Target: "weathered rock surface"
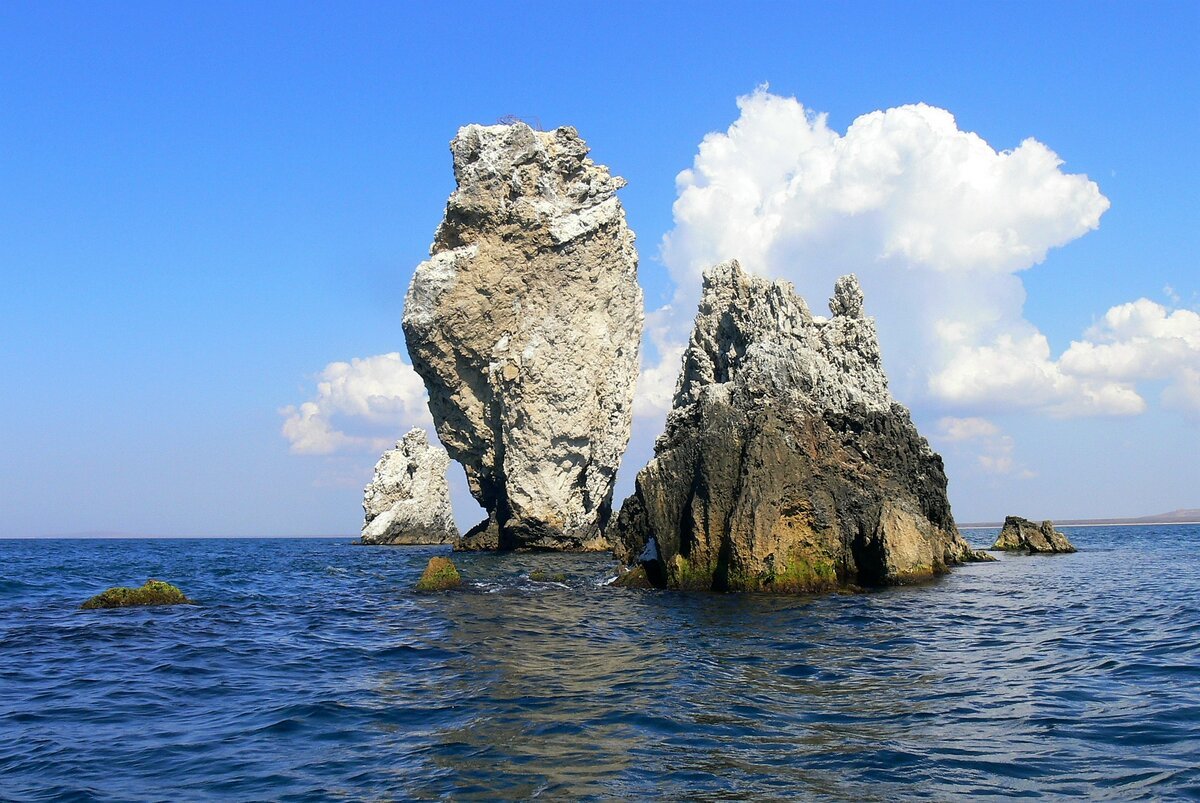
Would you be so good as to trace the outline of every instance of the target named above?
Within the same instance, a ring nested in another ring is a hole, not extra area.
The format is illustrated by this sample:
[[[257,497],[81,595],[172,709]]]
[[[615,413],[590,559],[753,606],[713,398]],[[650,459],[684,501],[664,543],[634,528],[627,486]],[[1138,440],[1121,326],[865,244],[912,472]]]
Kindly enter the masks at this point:
[[[472,493],[488,513],[488,519],[466,535],[459,548],[533,548],[574,550],[608,548],[602,535],[610,513],[613,479],[629,437],[643,313],[634,240],[615,192],[626,183],[586,157],[589,148],[571,127],[544,133],[518,124],[462,127],[451,144],[457,185],[431,247],[431,258],[417,268],[407,296],[403,322],[409,353],[427,388],[439,438],[452,456],[464,466]]]
[[[444,544],[454,541],[459,535],[453,519],[447,476],[449,458],[445,450],[431,444],[425,431],[414,427],[392,449],[385,452],[376,465],[373,478],[363,491],[364,522],[360,543],[372,545]]]
[[[864,315],[862,293],[853,275],[838,280],[830,305],[832,319],[814,318],[790,284],[751,277],[733,260],[705,273],[703,295],[665,431],[656,444],[655,456],[637,477],[635,494],[627,499],[612,530],[618,556],[636,569],[621,579],[621,584],[712,590],[817,591],[845,584],[880,585],[928,578],[959,562],[984,558],[959,535],[949,507],[943,462],[916,430],[906,409],[890,398],[873,321]]]
[[[993,550],[1014,551],[1026,551],[1032,553],[1074,553],[1076,549],[1062,532],[1055,530],[1052,520],[1045,520],[1039,524],[1018,516],[1007,516],[1003,527],[992,547]]]

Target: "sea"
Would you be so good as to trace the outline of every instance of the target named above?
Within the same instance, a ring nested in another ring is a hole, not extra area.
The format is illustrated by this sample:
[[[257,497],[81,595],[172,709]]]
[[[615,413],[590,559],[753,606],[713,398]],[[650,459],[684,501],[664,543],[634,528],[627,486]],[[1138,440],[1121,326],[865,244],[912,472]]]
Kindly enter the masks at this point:
[[[733,595],[624,590],[604,585],[614,565],[606,555],[455,554],[466,585],[457,591],[418,595],[411,589],[429,558],[447,547],[360,547],[345,539],[0,540],[0,799],[7,801],[372,800],[939,800],[1021,798],[1120,800],[1200,799],[1200,526],[1062,527],[1080,551],[1071,555],[1017,556],[961,567],[929,584],[822,596]],[[199,604],[155,609],[79,611],[80,602],[112,585],[138,585],[151,577],[174,582]],[[530,581],[534,568],[565,574],[565,582]],[[965,532],[976,546],[990,545],[995,529]]]

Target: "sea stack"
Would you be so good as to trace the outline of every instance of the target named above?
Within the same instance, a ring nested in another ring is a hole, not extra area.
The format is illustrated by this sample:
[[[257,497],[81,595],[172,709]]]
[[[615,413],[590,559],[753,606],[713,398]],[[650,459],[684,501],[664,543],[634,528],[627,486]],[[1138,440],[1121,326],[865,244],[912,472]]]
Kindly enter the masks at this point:
[[[908,411],[890,397],[873,320],[864,315],[862,293],[854,275],[837,280],[829,320],[815,318],[788,282],[771,282],[748,274],[734,260],[705,272],[702,298],[665,431],[656,444],[654,459],[637,475],[635,494],[625,502],[612,532],[618,556],[634,569],[624,582],[696,590],[802,592],[826,590],[841,585],[885,585],[926,579],[962,561],[981,559],[958,533],[946,494],[947,482],[941,459],[915,429]]]
[[[465,536],[458,549],[608,549],[604,531],[610,514],[613,479],[629,438],[643,316],[634,237],[615,192],[626,182],[587,158],[588,147],[572,127],[544,132],[519,124],[463,127],[451,143],[457,189],[451,195],[427,260],[418,266],[407,295],[403,321],[409,355],[426,385],[438,436],[452,457],[464,466],[471,491],[489,516]]]
[[[449,458],[445,450],[430,443],[425,429],[413,428],[391,449],[385,452],[376,465],[373,478],[363,491],[364,520],[360,543],[367,545],[407,545],[452,543],[459,535],[453,518],[447,476]]]
[[[1052,520],[1045,520],[1039,524],[1018,516],[1007,516],[1003,527],[992,547],[993,550],[1010,551],[1023,551],[1031,553],[1074,553],[1076,549],[1062,532],[1055,530]]]

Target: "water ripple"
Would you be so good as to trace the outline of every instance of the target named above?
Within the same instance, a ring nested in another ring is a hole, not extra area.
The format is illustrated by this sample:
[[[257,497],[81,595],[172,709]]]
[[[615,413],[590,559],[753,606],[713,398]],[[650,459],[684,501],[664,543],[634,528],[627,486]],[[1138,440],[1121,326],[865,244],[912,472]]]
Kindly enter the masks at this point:
[[[0,541],[0,800],[288,800],[457,798],[943,800],[965,796],[1124,799],[1200,798],[1200,527],[1071,529],[1081,553],[1051,558],[1012,558],[964,568],[928,586],[824,597],[729,596],[632,591],[602,587],[610,563],[602,556],[470,555],[455,557],[471,585],[462,592],[417,596],[410,589],[434,548],[363,549],[335,540]],[[140,584],[148,575],[175,581],[201,605],[158,610],[78,611],[77,602],[113,583]],[[538,566],[567,575],[562,583],[529,580]]]

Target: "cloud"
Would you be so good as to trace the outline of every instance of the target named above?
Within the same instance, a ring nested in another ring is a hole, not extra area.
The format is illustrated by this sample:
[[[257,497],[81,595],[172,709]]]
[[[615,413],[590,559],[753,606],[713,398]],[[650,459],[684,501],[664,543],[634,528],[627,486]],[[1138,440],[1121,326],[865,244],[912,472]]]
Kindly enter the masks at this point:
[[[1169,310],[1161,304],[1142,298],[1133,302],[1113,307],[1087,333],[1088,339],[1072,343],[1059,361],[1064,369],[1076,375],[1127,380],[1168,378],[1183,368],[1200,368],[1200,314],[1188,309]]]
[[[656,312],[663,318],[658,361],[648,360],[643,378],[661,385],[663,376],[679,371],[674,349],[686,342],[704,268],[733,256],[759,275],[791,279],[812,301],[828,294],[839,274],[857,272],[867,294],[868,310],[876,317],[894,390],[900,398],[964,413],[1017,408],[1059,415],[1120,415],[1140,412],[1146,404],[1126,377],[1072,374],[1054,360],[1045,336],[1023,316],[1025,293],[1019,273],[1043,261],[1049,252],[1096,228],[1109,203],[1094,181],[1062,171],[1063,161],[1047,146],[1030,137],[1011,150],[996,150],[977,134],[961,130],[951,112],[919,103],[868,113],[854,120],[843,135],[829,127],[826,115],[811,112],[795,99],[776,96],[761,88],[738,99],[739,117],[727,130],[705,136],[690,168],[678,174],[673,228],[662,240],[662,258],[678,288],[670,306]]]
[[[938,422],[934,438],[957,451],[971,450],[977,464],[987,473],[999,475],[1014,474],[1023,479],[1035,477],[1035,473],[1017,464],[1014,458],[1015,445],[1013,439],[1003,433],[992,421],[979,417],[944,417]]]
[[[374,356],[330,363],[319,373],[316,397],[297,406],[290,405],[279,410],[285,418],[281,433],[291,442],[291,452],[299,454],[330,454],[338,452],[363,450],[377,452],[386,448],[412,426],[432,426],[423,381],[396,351]]]

